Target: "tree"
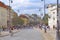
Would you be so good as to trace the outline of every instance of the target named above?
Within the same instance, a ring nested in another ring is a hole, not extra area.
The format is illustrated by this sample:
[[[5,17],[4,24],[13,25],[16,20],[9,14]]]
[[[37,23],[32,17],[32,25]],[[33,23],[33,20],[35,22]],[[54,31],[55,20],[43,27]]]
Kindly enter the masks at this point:
[[[22,18],[16,17],[12,19],[14,20],[12,21],[13,25],[23,25],[24,24],[24,20],[20,19]]]
[[[48,14],[45,14],[43,18],[43,22],[47,25],[48,25],[48,18],[49,18]]]
[[[13,15],[12,22],[13,25],[23,25],[24,24],[24,20],[21,19],[17,14],[18,13],[14,13]]]
[[[32,14],[29,19],[30,19],[30,23],[28,24],[32,25],[30,24],[34,25],[39,24],[41,21],[41,17],[36,14]]]
[[[33,17],[37,17],[39,15],[36,14],[32,14]]]
[[[18,21],[17,19],[18,23],[16,24],[23,25],[24,24],[24,20],[22,20],[22,19],[18,17]]]

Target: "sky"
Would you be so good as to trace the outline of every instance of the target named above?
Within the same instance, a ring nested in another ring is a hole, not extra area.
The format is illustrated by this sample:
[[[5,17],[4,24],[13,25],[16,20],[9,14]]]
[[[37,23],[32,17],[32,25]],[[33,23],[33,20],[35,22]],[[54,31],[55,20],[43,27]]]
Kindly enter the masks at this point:
[[[43,11],[44,1],[38,0],[12,0],[13,2],[14,3],[10,3],[10,5],[14,11],[15,11],[19,14],[17,15],[24,14],[35,14],[33,13],[40,15],[45,11]],[[56,3],[57,0],[45,0],[45,4]],[[9,0],[0,0],[1,1],[7,5],[9,5]],[[38,10],[41,9],[40,11]],[[60,0],[59,0],[59,1],[60,1]]]

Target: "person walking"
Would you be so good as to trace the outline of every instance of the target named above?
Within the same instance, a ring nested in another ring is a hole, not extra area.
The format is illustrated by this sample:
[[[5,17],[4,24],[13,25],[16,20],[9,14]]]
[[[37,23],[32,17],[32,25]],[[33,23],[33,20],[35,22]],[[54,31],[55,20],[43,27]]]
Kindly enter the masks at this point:
[[[50,30],[50,26],[47,26],[48,30]]]
[[[44,27],[44,32],[47,33],[47,28],[45,24]]]
[[[10,31],[9,31],[11,36],[13,36],[13,27],[10,27]]]
[[[39,27],[42,31],[42,25],[39,25]]]

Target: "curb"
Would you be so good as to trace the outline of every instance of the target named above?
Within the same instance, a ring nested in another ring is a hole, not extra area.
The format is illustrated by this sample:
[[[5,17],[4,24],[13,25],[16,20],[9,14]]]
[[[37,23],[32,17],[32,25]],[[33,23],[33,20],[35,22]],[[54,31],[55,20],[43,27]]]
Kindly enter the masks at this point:
[[[0,37],[4,37],[9,35],[11,34],[6,34],[8,35],[0,35]]]
[[[0,37],[10,36],[9,35],[11,34],[9,33],[5,35],[0,35]],[[16,32],[12,32],[15,33],[19,32],[19,31],[18,29]]]

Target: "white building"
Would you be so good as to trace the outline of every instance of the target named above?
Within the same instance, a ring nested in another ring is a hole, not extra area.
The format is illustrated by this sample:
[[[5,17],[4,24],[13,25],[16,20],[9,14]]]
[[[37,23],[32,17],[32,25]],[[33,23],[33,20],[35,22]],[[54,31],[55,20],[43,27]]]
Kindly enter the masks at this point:
[[[48,7],[48,14],[49,16],[48,21],[48,25],[51,27],[49,28],[53,28],[53,26],[57,27],[57,5],[55,4],[49,4]]]

